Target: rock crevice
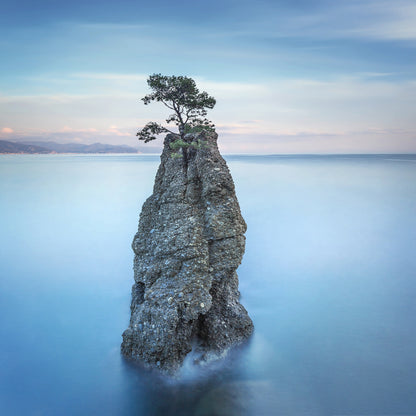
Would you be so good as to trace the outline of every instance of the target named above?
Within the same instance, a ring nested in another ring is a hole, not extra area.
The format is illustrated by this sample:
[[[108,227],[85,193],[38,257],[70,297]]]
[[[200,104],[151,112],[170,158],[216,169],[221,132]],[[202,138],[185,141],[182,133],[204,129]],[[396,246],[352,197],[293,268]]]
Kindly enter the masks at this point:
[[[133,240],[135,282],[132,289],[131,316],[129,327],[123,334],[122,353],[126,356],[171,373],[176,372],[196,342],[201,351],[219,353],[249,337],[253,330],[252,322],[243,306],[239,303],[238,280],[236,272],[244,254],[246,225],[241,215],[231,175],[217,148],[217,134],[211,133],[195,136],[187,135],[186,140],[201,140],[207,144],[197,149],[191,148],[180,150],[185,153],[186,167],[183,158],[174,158],[169,144],[178,137],[167,134],[152,195],[144,203],[140,217],[138,231]]]

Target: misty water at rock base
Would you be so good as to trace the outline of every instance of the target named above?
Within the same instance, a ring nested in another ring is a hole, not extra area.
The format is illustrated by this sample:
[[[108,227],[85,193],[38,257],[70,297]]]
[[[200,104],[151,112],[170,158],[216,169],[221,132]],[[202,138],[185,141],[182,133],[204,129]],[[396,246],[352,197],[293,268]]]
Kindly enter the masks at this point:
[[[168,379],[123,358],[120,353],[121,334],[128,324],[133,270],[132,241],[143,201],[151,194],[159,158],[155,155],[0,155],[0,415],[248,415],[335,415],[416,414],[415,306],[416,286],[416,157],[411,155],[267,156],[225,156],[234,179],[243,217],[247,221],[246,250],[239,272],[241,301],[254,321],[255,331],[249,342],[230,351],[225,358],[199,367],[188,357],[177,380]]]

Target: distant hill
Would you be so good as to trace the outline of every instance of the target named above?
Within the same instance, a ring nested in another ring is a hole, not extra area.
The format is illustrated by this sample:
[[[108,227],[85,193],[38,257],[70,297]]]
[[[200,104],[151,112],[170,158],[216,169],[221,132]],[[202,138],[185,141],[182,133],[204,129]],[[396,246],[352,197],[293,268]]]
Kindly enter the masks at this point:
[[[51,150],[41,146],[31,144],[17,143],[1,140],[0,141],[0,153],[7,153],[30,154],[44,154],[51,153]]]
[[[90,145],[74,143],[70,143],[62,144],[51,141],[46,142],[36,141],[11,142],[0,140],[0,153],[27,153],[31,154],[64,153],[83,153],[81,154],[90,153],[138,153],[138,150],[132,147],[124,145],[114,145],[95,143]]]
[[[115,145],[96,143],[90,145],[75,143],[67,143],[63,144],[50,141],[45,142],[37,141],[26,141],[22,143],[44,147],[54,152],[59,153],[138,153],[138,150],[132,147],[125,145]]]

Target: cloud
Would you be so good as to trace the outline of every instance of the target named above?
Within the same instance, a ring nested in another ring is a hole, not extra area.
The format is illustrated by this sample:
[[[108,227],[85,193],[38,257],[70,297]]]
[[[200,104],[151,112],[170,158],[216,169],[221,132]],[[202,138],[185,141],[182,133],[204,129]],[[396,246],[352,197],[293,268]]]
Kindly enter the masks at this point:
[[[350,27],[346,34],[350,33],[352,36],[356,35],[362,37],[366,37],[375,39],[396,40],[416,40],[416,4],[412,1],[396,0],[395,2],[385,1],[378,1],[372,0],[363,6],[356,2],[353,11],[368,17],[368,23]]]
[[[124,38],[128,46],[131,41],[138,43],[143,39],[152,42],[152,47],[164,47],[167,42],[175,42],[181,37],[191,42],[195,39],[222,39],[227,41],[231,38],[259,38],[264,39],[269,37],[284,38],[291,37],[308,39],[313,38],[354,38],[408,40],[416,40],[416,3],[412,0],[340,0],[335,2],[331,0],[314,1],[312,6],[306,2],[304,6],[285,6],[280,2],[267,1],[258,3],[240,1],[239,8],[233,8],[233,21],[212,21],[212,26],[201,26],[199,21],[191,19],[179,22],[174,19],[169,22],[145,24],[94,23],[80,22],[75,24],[79,32],[108,37]],[[192,39],[187,36],[190,32],[194,33]],[[205,43],[202,51],[206,53],[207,48]],[[219,53],[225,49],[217,48]],[[192,50],[193,55],[198,51]],[[234,51],[229,49],[229,54]]]
[[[120,129],[116,126],[110,126],[110,128],[108,130],[109,134],[110,133],[116,134],[114,135],[121,137],[119,136],[124,136],[131,137],[131,132],[125,131],[120,131]]]
[[[254,136],[250,134],[235,134],[231,132],[220,135],[219,146],[223,153],[273,154],[355,154],[366,153],[370,154],[409,153],[416,153],[416,131],[411,132],[405,131],[393,133],[387,130],[373,131],[369,130],[365,131],[353,131],[342,133],[320,132],[304,132],[297,134],[258,134]]]
[[[214,38],[222,38],[233,37],[266,39],[273,38],[336,39],[355,39],[360,38],[376,40],[401,40],[405,41],[416,40],[416,3],[412,0],[397,0],[393,2],[385,0],[352,0],[344,1],[340,0],[336,2],[324,1],[317,5],[313,10],[301,8],[292,9],[288,8],[282,12],[281,4],[277,3],[273,4],[264,3],[256,7],[249,16],[250,22],[246,20],[243,24],[228,28],[224,31],[220,30],[208,35]]]
[[[86,133],[84,132],[94,133],[98,132],[98,130],[94,128],[76,129],[72,128],[68,126],[64,126],[60,131],[61,132],[68,132],[75,133],[79,132]]]
[[[5,127],[1,129],[1,133],[9,134],[14,132],[14,130],[8,127]]]
[[[84,22],[77,24],[77,28],[81,29],[94,30],[99,30],[99,31],[103,30],[111,33],[111,31],[118,30],[127,31],[131,30],[135,31],[140,30],[146,31],[153,28],[151,25],[143,24],[128,24],[124,23],[122,24],[118,23],[100,22]]]
[[[335,77],[325,80],[306,78],[296,78],[246,83],[240,82],[220,82],[198,77],[197,82],[200,88],[217,98],[217,106],[207,115],[216,124],[218,132],[228,141],[227,151],[249,148],[256,149],[249,142],[254,140],[268,152],[283,150],[311,152],[315,149],[336,151],[337,147],[344,151],[370,151],[372,145],[374,152],[396,148],[416,153],[414,110],[416,106],[416,80],[399,81],[387,73],[358,73],[353,75]],[[21,126],[20,130],[14,132],[14,137],[40,136],[49,140],[70,141],[80,137],[86,143],[99,141],[136,145],[135,132],[150,120],[163,122],[170,112],[159,103],[151,106],[143,106],[138,95],[124,92],[126,88],[120,88],[111,95],[77,94],[30,96],[0,96],[0,123]],[[136,81],[132,76],[127,85],[128,92]],[[291,144],[282,148],[282,140]],[[112,76],[103,82],[113,83]],[[237,136],[250,139],[237,140]],[[335,141],[329,138],[341,138]]]
[[[87,79],[92,80],[101,80],[122,81],[145,81],[148,77],[148,75],[142,74],[133,74],[111,73],[104,73],[93,72],[89,73],[74,73],[69,76],[75,78]]]

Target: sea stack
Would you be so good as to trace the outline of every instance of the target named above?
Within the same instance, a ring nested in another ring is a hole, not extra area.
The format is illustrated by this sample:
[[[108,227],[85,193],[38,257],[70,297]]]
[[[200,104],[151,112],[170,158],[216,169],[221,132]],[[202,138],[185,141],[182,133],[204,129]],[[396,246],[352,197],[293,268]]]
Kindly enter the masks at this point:
[[[138,231],[133,240],[135,282],[132,289],[131,316],[129,327],[123,334],[121,350],[126,357],[139,361],[150,367],[155,367],[166,373],[175,373],[181,365],[186,355],[194,348],[203,356],[214,354],[219,355],[232,346],[240,343],[249,337],[253,330],[253,324],[245,309],[239,302],[238,279],[236,271],[244,255],[246,224],[241,214],[231,174],[217,147],[217,133],[186,134],[185,141],[195,145],[172,150],[170,144],[178,139],[178,135],[168,134],[164,141],[164,147],[152,194],[144,203],[140,217]]]

